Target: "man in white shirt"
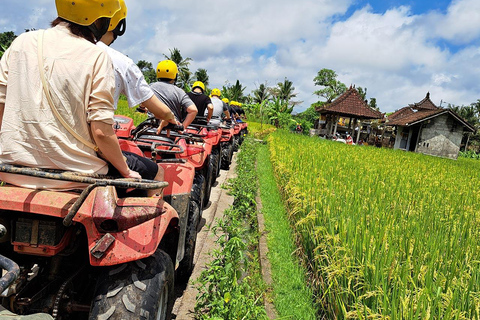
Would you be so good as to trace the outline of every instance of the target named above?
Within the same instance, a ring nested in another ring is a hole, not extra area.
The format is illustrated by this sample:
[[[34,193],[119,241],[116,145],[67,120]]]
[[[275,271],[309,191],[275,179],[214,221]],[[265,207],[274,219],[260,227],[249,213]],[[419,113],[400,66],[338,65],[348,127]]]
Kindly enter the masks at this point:
[[[124,94],[127,98],[127,101],[130,108],[134,107],[140,104],[162,121],[161,128],[168,123],[177,124],[174,115],[166,105],[157,98],[145,79],[143,74],[137,65],[131,59],[120,52],[110,47],[110,46],[117,38],[125,33],[126,29],[126,24],[127,8],[124,0],[120,0],[121,9],[111,18],[109,29],[97,44],[101,48],[109,55],[112,60],[114,69],[115,79],[114,108],[117,108],[120,94]],[[158,170],[154,180],[164,181],[164,172],[162,167],[158,165]],[[155,194],[155,190],[147,192],[149,196]]]

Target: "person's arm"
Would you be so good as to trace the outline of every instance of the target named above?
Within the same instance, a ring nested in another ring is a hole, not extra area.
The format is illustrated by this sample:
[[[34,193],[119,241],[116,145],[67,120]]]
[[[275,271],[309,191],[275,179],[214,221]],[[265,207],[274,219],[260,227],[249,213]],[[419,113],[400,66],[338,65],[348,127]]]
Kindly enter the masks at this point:
[[[113,129],[112,125],[99,121],[92,121],[90,124],[93,138],[100,151],[105,159],[115,167],[123,177],[128,178],[134,178],[141,179],[141,176],[136,172],[129,169],[121,151],[117,138]]]
[[[144,107],[149,111],[155,115],[155,117],[161,120],[164,120],[170,123],[175,124],[177,123],[175,119],[174,115],[170,109],[164,103],[159,100],[155,94],[151,97],[151,98],[143,102],[142,105]]]
[[[184,122],[183,120],[183,125],[185,129],[192,123],[196,116],[198,112],[198,110],[194,103],[186,108],[187,113],[187,117],[186,115]]]
[[[227,121],[228,119],[230,122],[231,118],[230,114],[228,110],[224,110],[224,113]]]
[[[212,103],[209,103],[207,106],[207,113],[208,111],[207,118],[207,122],[210,121],[213,115],[213,112],[214,108]]]

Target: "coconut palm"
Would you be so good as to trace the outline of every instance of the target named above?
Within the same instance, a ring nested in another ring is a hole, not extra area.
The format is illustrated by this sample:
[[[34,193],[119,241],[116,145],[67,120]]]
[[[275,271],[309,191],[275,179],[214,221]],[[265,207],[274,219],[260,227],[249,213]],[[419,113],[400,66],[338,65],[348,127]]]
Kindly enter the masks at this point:
[[[183,88],[186,85],[188,85],[188,81],[186,81],[186,79],[190,79],[191,81],[191,73],[189,76],[190,71],[188,67],[192,59],[188,57],[184,59],[180,52],[181,51],[177,48],[173,48],[173,50],[169,48],[170,54],[169,56],[165,54],[164,55],[165,58],[171,60],[176,63],[176,64],[178,68],[178,78],[179,82],[178,86]]]
[[[253,102],[259,104],[260,104],[264,101],[268,101],[270,98],[271,96],[270,89],[266,86],[267,85],[262,83],[256,90],[253,90]]]
[[[202,68],[199,68],[195,73],[195,77],[196,81],[201,81],[206,86],[208,86],[209,82],[209,77],[207,73],[207,70]]]

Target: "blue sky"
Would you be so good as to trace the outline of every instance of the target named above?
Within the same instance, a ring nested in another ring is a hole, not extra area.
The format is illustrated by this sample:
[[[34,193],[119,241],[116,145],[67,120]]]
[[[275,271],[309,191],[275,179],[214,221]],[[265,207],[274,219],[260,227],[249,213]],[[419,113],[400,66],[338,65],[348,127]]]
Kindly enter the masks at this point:
[[[171,48],[178,47],[183,56],[192,58],[191,71],[201,68],[207,69],[211,88],[235,83],[237,79],[246,87],[245,94],[249,93],[263,83],[273,86],[287,78],[292,81],[298,94],[297,100],[304,102],[295,108],[298,113],[320,99],[312,93],[319,89],[312,81],[320,69],[327,68],[335,70],[339,80],[348,85],[367,87],[367,98],[375,97],[382,112],[390,112],[423,99],[428,91],[437,106],[441,101],[465,106],[480,98],[480,0],[403,1],[329,0],[265,0],[261,1],[205,0],[201,2],[190,0],[174,1],[126,0],[129,9],[126,35],[114,42],[113,47],[135,60],[147,60],[156,65]],[[18,34],[29,28],[46,28],[56,14],[53,0],[2,0],[2,12],[0,16],[0,31],[13,31]]]

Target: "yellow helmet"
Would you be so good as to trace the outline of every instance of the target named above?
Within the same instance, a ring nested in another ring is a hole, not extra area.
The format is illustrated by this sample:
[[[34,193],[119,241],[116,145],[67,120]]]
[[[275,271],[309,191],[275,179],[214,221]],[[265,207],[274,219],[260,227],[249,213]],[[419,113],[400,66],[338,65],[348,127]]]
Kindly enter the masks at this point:
[[[235,101],[231,101],[230,104],[234,106],[237,106],[237,102]]]
[[[228,104],[229,103],[229,99],[227,98],[223,98],[222,101]]]
[[[74,0],[76,1],[68,0],[55,0],[58,17],[82,26],[90,26],[101,17],[112,18],[116,12],[120,10],[120,5],[118,0]]]
[[[192,92],[196,87],[200,87],[198,88],[202,89],[202,92],[205,92],[205,87],[204,83],[200,81],[196,81],[196,83],[195,81],[192,87]]]
[[[120,10],[117,11],[111,19],[110,24],[108,31],[112,31],[116,34],[114,35],[120,36],[124,34],[126,30],[126,26],[127,8],[125,2],[125,0],[119,0],[120,6]]]
[[[218,88],[214,88],[213,90],[212,88],[211,94],[212,96],[216,96],[221,97],[221,92]]]
[[[163,78],[168,79],[172,79],[172,80],[176,79],[178,72],[178,68],[175,62],[174,62],[170,60],[163,60],[158,63],[156,71],[157,79],[161,79]]]

